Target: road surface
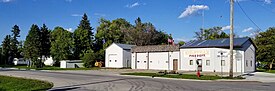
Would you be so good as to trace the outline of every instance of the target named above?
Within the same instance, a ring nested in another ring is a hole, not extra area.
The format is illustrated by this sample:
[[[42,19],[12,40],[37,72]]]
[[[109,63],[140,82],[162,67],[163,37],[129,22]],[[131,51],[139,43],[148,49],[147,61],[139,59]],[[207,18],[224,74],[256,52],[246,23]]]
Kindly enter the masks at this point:
[[[146,77],[142,77],[122,76],[115,74],[106,72],[96,71],[40,71],[36,71],[8,70],[0,70],[0,75],[5,75],[21,77],[31,78],[35,79],[46,80],[54,83],[54,87],[48,91],[58,91],[62,90],[71,91],[275,91],[275,83],[248,82],[232,82],[210,81],[193,81],[183,80],[163,79]]]

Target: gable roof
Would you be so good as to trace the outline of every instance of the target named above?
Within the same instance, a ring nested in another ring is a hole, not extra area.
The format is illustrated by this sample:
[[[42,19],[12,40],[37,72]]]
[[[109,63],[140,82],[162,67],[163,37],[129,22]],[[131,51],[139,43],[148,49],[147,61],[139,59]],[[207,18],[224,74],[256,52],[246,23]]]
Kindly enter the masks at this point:
[[[125,44],[113,43],[115,44],[123,49],[129,49],[129,50],[134,46],[136,45],[131,45]]]
[[[132,52],[162,52],[175,51],[179,51],[179,46],[177,45],[173,46],[175,45],[149,45],[147,46],[138,46],[132,47]]]
[[[228,38],[223,38],[225,39],[208,40],[197,40],[186,44],[180,47],[183,48],[207,48],[211,47],[218,48],[226,48],[230,47],[230,39]],[[234,38],[234,47],[242,47],[242,45],[248,41],[250,41],[254,46],[255,47],[256,47],[252,40],[249,38]]]

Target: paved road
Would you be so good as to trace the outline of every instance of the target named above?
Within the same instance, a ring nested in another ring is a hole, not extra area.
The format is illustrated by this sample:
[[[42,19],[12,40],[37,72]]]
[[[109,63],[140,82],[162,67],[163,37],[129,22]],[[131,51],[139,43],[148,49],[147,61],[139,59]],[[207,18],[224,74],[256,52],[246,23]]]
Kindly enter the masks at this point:
[[[49,91],[58,91],[62,90],[71,91],[274,91],[275,87],[275,83],[270,83],[250,82],[231,82],[209,81],[197,81],[177,80],[165,79],[138,77],[122,76],[116,75],[112,73],[96,71],[62,71],[64,72],[56,71],[30,71],[8,70],[0,70],[0,75],[7,75],[23,77],[30,78],[46,80],[54,83],[54,87]]]

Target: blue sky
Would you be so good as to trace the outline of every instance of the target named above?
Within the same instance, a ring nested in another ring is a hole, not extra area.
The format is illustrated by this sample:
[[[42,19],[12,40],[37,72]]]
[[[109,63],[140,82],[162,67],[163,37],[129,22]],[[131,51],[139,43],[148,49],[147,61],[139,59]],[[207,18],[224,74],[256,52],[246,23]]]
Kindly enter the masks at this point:
[[[224,31],[228,33],[229,19],[229,4],[228,0],[158,0],[0,0],[0,40],[2,41],[7,34],[11,34],[11,29],[15,24],[19,25],[21,32],[20,40],[24,40],[32,24],[36,24],[40,26],[44,23],[51,29],[57,26],[60,26],[73,32],[81,19],[82,13],[87,13],[91,22],[92,27],[95,28],[99,25],[98,22],[101,17],[111,20],[118,18],[124,18],[133,24],[135,19],[139,16],[143,22],[151,22],[155,25],[157,29],[165,31],[165,32],[173,35],[175,41],[181,41],[179,40],[187,41],[194,38],[194,32],[199,30],[201,27],[208,28],[216,26],[224,27]],[[272,0],[238,0],[244,10],[247,14],[256,24],[263,31],[270,27],[275,26],[275,6]],[[235,33],[240,36],[251,36],[254,31],[258,29],[245,15],[241,10],[239,6],[235,2]],[[204,11],[204,24],[202,15]]]

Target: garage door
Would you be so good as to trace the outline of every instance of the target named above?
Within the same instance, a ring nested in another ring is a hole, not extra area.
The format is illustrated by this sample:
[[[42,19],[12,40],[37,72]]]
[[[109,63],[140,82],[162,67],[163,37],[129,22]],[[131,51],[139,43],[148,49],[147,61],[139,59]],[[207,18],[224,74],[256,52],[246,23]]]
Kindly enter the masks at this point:
[[[116,62],[117,64],[117,55],[115,54],[109,54],[108,60],[109,58],[108,63],[108,67],[117,67]]]
[[[147,53],[137,53],[137,61],[136,59],[137,63],[136,61],[137,65],[137,69],[147,69]]]

